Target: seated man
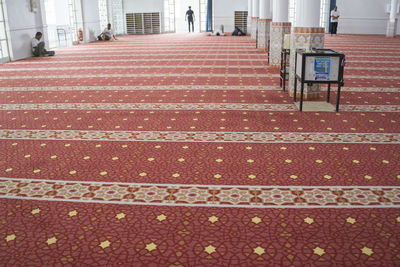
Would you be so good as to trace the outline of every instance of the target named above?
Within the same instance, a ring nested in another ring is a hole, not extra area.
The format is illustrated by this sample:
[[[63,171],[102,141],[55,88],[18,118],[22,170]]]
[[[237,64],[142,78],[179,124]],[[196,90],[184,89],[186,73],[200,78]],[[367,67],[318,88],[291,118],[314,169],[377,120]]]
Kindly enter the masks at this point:
[[[117,40],[114,34],[114,30],[112,29],[111,28],[111,24],[109,23],[102,33],[98,36],[98,40],[101,41],[106,41],[113,40],[111,39]]]
[[[50,56],[54,56],[55,52],[53,51],[47,51],[45,48],[45,42],[43,41],[41,41],[42,36],[43,36],[41,32],[37,32],[35,36],[32,40],[31,45],[32,43],[32,49],[33,55],[37,57]]]
[[[242,29],[241,31],[239,27],[235,27],[235,29],[233,33],[232,32],[232,36],[244,36],[247,34],[242,31]]]

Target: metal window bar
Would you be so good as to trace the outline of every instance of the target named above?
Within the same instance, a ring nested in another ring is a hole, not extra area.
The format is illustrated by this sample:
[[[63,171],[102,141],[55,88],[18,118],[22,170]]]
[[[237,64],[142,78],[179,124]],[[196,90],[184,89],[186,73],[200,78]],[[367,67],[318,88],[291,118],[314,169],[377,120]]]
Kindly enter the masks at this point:
[[[161,31],[160,17],[160,13],[158,12],[155,12],[151,13],[127,13],[126,16],[127,33],[130,34],[159,34]]]

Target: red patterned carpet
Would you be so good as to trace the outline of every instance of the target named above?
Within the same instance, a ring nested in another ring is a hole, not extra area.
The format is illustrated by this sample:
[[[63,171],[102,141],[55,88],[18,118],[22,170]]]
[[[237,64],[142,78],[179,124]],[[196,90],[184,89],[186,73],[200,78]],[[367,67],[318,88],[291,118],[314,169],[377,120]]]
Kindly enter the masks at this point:
[[[246,266],[400,266],[400,134],[399,120],[400,104],[400,39],[388,39],[381,36],[326,36],[326,47],[344,51],[347,61],[340,113],[298,112],[287,93],[280,91],[277,71],[267,67],[266,55],[256,50],[249,38],[210,37],[200,34],[168,34],[164,35],[122,37],[111,43],[94,43],[58,50],[56,57],[24,60],[0,66],[0,265],[9,266]]]

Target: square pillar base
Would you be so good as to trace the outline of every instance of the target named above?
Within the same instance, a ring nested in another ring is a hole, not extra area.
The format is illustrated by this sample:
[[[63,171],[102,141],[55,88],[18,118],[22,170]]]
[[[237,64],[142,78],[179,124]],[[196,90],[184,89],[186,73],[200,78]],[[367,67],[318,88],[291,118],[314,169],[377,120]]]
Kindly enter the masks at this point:
[[[395,37],[397,32],[397,27],[398,19],[396,19],[393,21],[389,20],[387,24],[386,37]]]
[[[251,39],[256,40],[257,33],[258,27],[258,17],[252,17],[251,30]]]
[[[312,48],[324,48],[324,28],[316,27],[294,27],[293,26],[291,36],[290,60],[289,77],[289,93],[292,97],[294,93],[295,65],[295,57],[296,49],[306,49],[311,45]],[[311,86],[305,85],[304,90],[304,100],[309,100],[316,99],[320,98],[320,85],[316,84]],[[301,97],[300,96],[300,83],[297,83],[298,86],[297,91],[297,98]]]
[[[291,30],[291,23],[289,22],[272,22],[270,28],[270,46],[269,57],[270,66],[276,68],[280,67],[281,55],[281,51],[283,47],[284,43],[284,35],[286,34],[290,34]]]

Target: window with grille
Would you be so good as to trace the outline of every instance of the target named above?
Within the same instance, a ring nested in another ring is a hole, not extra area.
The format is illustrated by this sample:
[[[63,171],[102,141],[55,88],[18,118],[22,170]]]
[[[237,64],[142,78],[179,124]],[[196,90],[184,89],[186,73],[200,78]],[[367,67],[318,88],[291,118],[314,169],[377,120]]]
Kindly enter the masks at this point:
[[[246,33],[247,31],[247,23],[248,11],[235,11],[234,16],[235,21],[234,22],[234,26],[239,28],[240,29],[244,32]]]
[[[164,32],[175,32],[175,0],[164,0]]]
[[[155,12],[153,13],[127,13],[126,16],[126,21],[127,33],[130,34],[159,34],[161,31],[160,18],[160,14],[159,12]]]

